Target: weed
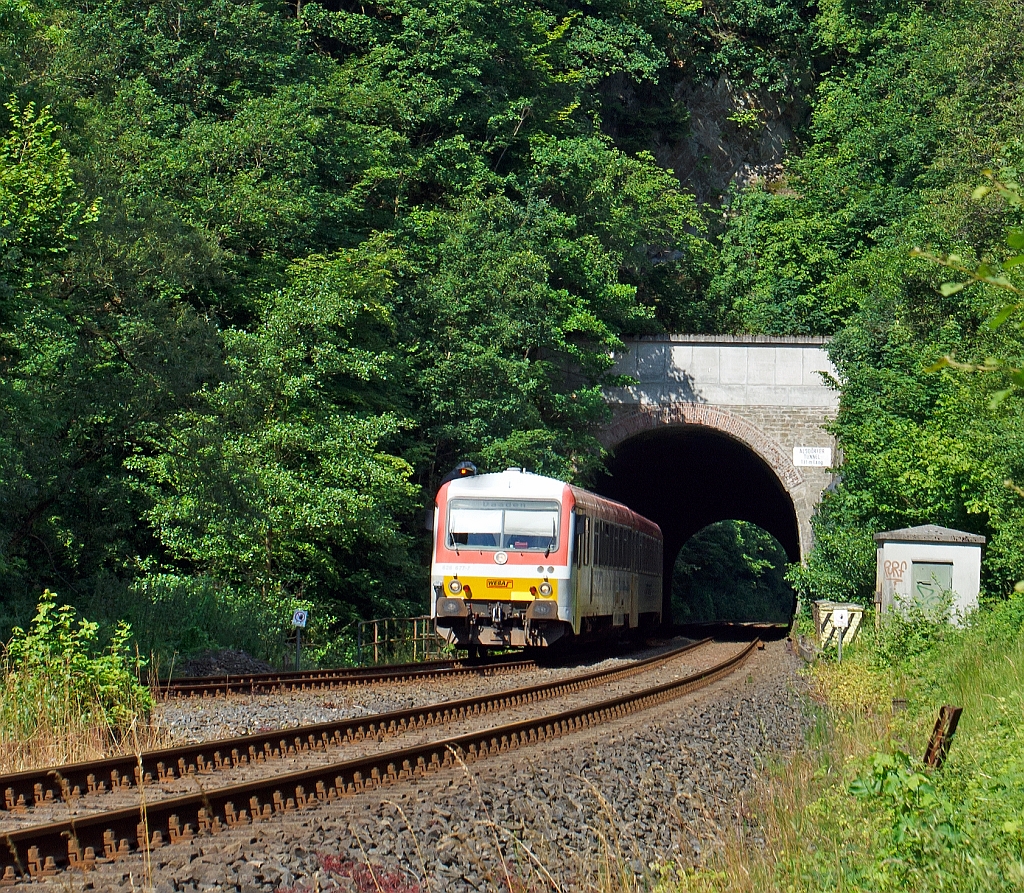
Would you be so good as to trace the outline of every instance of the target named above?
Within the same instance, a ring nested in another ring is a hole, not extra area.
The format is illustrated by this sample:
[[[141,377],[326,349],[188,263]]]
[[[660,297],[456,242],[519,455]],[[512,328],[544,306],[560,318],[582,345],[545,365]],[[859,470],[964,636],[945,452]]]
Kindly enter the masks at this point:
[[[57,607],[55,594],[45,591],[28,631],[16,627],[0,658],[3,685],[0,695],[0,766],[3,771],[15,771],[31,765],[52,764],[100,756],[113,749],[136,745],[140,734],[148,734],[148,715],[153,703],[148,689],[138,678],[144,662],[129,651],[130,627],[119,623],[105,647],[100,646],[98,624],[82,619],[68,606]]]

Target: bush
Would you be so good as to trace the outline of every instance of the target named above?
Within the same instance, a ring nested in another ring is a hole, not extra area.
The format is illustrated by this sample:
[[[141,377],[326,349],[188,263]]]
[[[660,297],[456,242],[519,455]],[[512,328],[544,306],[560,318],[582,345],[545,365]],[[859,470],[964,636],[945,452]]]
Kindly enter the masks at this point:
[[[122,742],[144,726],[153,702],[148,688],[138,680],[144,662],[129,652],[130,626],[118,623],[105,647],[99,643],[99,624],[77,617],[74,609],[67,605],[56,607],[56,595],[46,590],[29,629],[15,628],[12,638],[3,649],[0,670],[4,676],[0,700],[0,743],[8,764],[20,765],[45,753],[44,759],[83,759],[88,752]]]
[[[922,606],[913,601],[899,602],[889,611],[883,615],[880,630],[875,643],[875,659],[881,667],[900,667],[926,653],[956,634],[956,629],[948,621],[953,600],[951,592],[947,594],[933,606]]]

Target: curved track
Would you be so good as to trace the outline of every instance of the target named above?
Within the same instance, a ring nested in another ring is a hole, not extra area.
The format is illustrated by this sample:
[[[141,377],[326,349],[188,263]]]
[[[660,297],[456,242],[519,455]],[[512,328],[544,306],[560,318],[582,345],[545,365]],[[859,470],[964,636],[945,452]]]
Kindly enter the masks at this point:
[[[222,788],[148,803],[141,796],[139,805],[1,834],[5,846],[0,848],[1,883],[11,884],[22,878],[49,876],[65,867],[88,869],[101,860],[115,860],[136,850],[143,851],[189,839],[201,832],[217,833],[227,827],[265,821],[276,815],[305,809],[355,793],[457,764],[471,761],[608,722],[680,696],[722,678],[739,667],[759,643],[757,639],[726,660],[704,670],[636,692],[558,712],[409,747]],[[640,672],[637,664],[623,669],[564,680],[557,685],[583,685],[589,676],[608,678],[611,673]],[[491,701],[510,696],[512,692],[488,696]],[[663,653],[645,664],[669,659]]]
[[[21,815],[34,807],[94,794],[137,786],[140,778],[147,783],[191,775],[208,776],[225,769],[266,762],[305,751],[323,750],[370,738],[381,739],[413,729],[420,729],[544,700],[632,676],[707,644],[710,638],[624,666],[587,673],[552,682],[378,714],[232,738],[215,740],[55,767],[48,767],[0,776],[4,809]]]
[[[215,697],[231,694],[252,694],[325,689],[337,689],[383,682],[419,681],[444,677],[456,677],[469,675],[486,676],[518,671],[535,667],[537,662],[516,657],[472,662],[445,660],[396,665],[376,668],[347,668],[311,671],[293,671],[173,680],[153,687],[154,695],[163,698]]]

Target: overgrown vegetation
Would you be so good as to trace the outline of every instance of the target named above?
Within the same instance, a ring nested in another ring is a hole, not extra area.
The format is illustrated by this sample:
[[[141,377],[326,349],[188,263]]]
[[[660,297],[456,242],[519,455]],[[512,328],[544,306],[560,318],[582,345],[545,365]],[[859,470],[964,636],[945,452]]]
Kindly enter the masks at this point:
[[[876,639],[869,625],[863,638],[845,651],[842,665],[825,656],[810,673],[821,711],[812,750],[768,771],[752,825],[739,830],[705,870],[686,870],[664,890],[825,890],[902,891],[952,889],[972,891],[1018,890],[1024,880],[1024,784],[1024,739],[1019,718],[1024,701],[1024,598],[1018,595],[989,611],[978,613],[966,629],[934,625],[934,618],[905,616],[885,625]],[[940,770],[928,769],[921,760],[940,706],[948,702],[965,708],[947,760]]]
[[[268,605],[260,621],[270,639],[294,601],[312,604],[339,629],[359,618],[419,614],[425,597],[422,513],[442,475],[463,458],[488,471],[516,465],[586,483],[603,458],[594,432],[607,413],[600,393],[620,336],[667,329],[828,335],[844,394],[836,430],[845,464],[818,517],[814,556],[791,576],[805,596],[870,601],[874,531],[930,521],[986,534],[985,592],[997,600],[1024,574],[1024,511],[1006,482],[1024,479],[1019,394],[986,409],[1024,364],[1016,322],[991,328],[1005,300],[989,280],[942,290],[951,273],[926,257],[958,257],[965,270],[1006,258],[1023,213],[997,193],[974,195],[986,169],[1011,183],[1022,165],[1022,8],[1012,0],[847,3],[774,0],[539,2],[232,3],[204,4],[0,0],[0,436],[0,584],[4,626],[27,623],[43,587],[58,588],[73,605],[128,604],[173,578],[200,603],[214,590],[231,604]],[[922,371],[944,356],[971,367],[1000,356],[1000,369],[984,376]],[[138,634],[159,605],[141,600],[137,614],[94,615],[131,621]],[[233,626],[209,620],[190,639],[214,643]],[[699,157],[699,135],[714,132],[726,158]],[[1020,286],[1020,266],[1006,266],[1005,277]]]
[[[672,583],[672,616],[676,622],[752,621],[790,623],[795,607],[795,594],[785,579],[787,560],[783,547],[761,527],[742,521],[727,521],[708,526],[690,539],[681,550],[675,564]]]
[[[990,271],[1016,253],[1006,236],[1022,225],[1021,210],[994,192],[976,194],[988,167],[1012,179],[1024,158],[1021,99],[1022,58],[1020,3],[995,2],[920,4],[822,4],[817,22],[820,38],[836,61],[819,83],[804,152],[790,160],[781,180],[736,195],[722,248],[722,268],[713,285],[740,312],[745,329],[781,333],[815,332],[834,336],[829,348],[843,386],[840,413],[834,427],[842,452],[841,482],[826,498],[816,523],[816,546],[807,568],[794,573],[795,584],[808,596],[870,603],[874,586],[874,532],[932,522],[987,535],[983,585],[989,598],[1000,599],[1024,573],[1021,502],[1005,481],[1021,477],[1022,404],[1016,395],[990,410],[991,398],[1007,390],[1013,370],[1022,364],[1019,325],[993,326],[1006,302],[1005,291],[985,280],[967,288],[945,285],[952,273],[921,254],[954,255],[968,268],[985,261]],[[969,375],[952,369],[925,373],[946,355],[964,364],[984,365],[987,357],[1001,357],[1005,366],[987,375]],[[1020,284],[1020,266],[1007,265],[1005,277]]]
[[[148,687],[139,678],[145,664],[129,647],[130,629],[126,624],[118,624],[107,643],[101,644],[99,624],[76,616],[74,609],[66,605],[58,607],[56,595],[47,591],[38,605],[36,614],[27,630],[18,627],[0,655],[0,771],[13,772],[31,765],[53,765],[104,756],[111,748],[136,750],[154,740],[147,719],[153,704]]]

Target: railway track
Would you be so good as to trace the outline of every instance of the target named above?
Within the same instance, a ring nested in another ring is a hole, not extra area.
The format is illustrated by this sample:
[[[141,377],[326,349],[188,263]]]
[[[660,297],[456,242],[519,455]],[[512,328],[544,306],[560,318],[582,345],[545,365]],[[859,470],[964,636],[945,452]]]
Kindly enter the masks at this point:
[[[303,752],[325,750],[368,739],[380,740],[414,729],[421,729],[544,700],[632,676],[707,644],[709,638],[625,666],[587,673],[552,682],[350,719],[342,719],[283,730],[228,738],[61,766],[36,769],[0,776],[0,789],[3,793],[3,809],[21,815],[37,807],[112,791],[119,791],[138,786],[140,778],[146,783],[170,781],[187,776],[209,776],[227,769],[267,762]]]
[[[620,718],[709,684],[735,670],[759,643],[755,640],[736,654],[710,668],[642,690],[555,713],[470,732],[414,746],[192,794],[148,802],[143,793],[138,804],[1,834],[5,847],[0,847],[0,884],[11,884],[22,878],[49,876],[66,867],[86,870],[105,860],[116,860],[134,852],[192,839],[197,833],[216,833],[226,828],[265,820],[451,765],[461,760],[468,762]],[[557,682],[354,721],[363,725],[363,734],[387,734],[426,724],[425,711],[437,711],[435,723],[482,710],[502,709],[509,704],[531,703],[556,691],[577,691],[643,671],[656,663],[670,660],[696,645],[617,669],[590,673]],[[327,749],[329,739],[308,734],[289,744],[286,736],[318,727],[310,727],[276,735],[282,739],[279,755],[299,749]],[[242,762],[252,758],[235,749]],[[140,766],[136,779],[147,777]],[[62,796],[70,792],[65,784]]]
[[[289,671],[174,680],[154,686],[153,693],[160,698],[220,697],[229,694],[254,694],[325,689],[340,689],[383,682],[420,681],[445,677],[473,676],[489,676],[536,668],[536,661],[514,658],[473,662],[442,660],[373,668],[347,668],[311,671]]]

